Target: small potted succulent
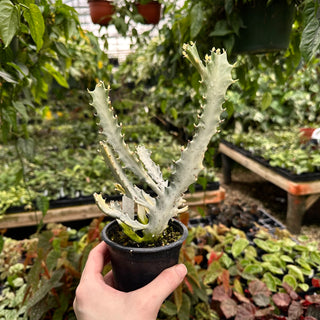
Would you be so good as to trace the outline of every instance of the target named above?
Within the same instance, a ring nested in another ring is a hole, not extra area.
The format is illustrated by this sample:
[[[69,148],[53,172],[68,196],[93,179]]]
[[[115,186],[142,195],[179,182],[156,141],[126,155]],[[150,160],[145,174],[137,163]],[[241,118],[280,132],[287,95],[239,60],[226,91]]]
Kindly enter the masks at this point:
[[[117,182],[116,187],[123,196],[121,202],[106,202],[101,194],[94,194],[95,200],[98,206],[106,215],[115,219],[102,230],[102,237],[109,246],[115,284],[118,289],[124,291],[129,291],[139,288],[152,280],[164,269],[177,263],[181,245],[187,235],[186,227],[182,223],[175,219],[180,213],[187,210],[183,196],[189,185],[195,182],[199,173],[203,168],[203,159],[208,145],[213,135],[217,133],[221,121],[220,118],[226,90],[233,81],[231,75],[232,66],[228,63],[226,53],[219,50],[213,50],[211,56],[206,56],[205,63],[201,61],[195,45],[191,43],[183,47],[183,54],[199,71],[204,88],[206,103],[202,108],[202,114],[198,116],[199,120],[193,139],[182,152],[180,158],[175,164],[175,170],[171,177],[170,182],[163,179],[160,168],[151,158],[151,153],[143,146],[138,146],[135,152],[130,150],[124,140],[121,131],[121,126],[118,122],[111,105],[108,95],[109,89],[101,82],[96,85],[95,90],[90,92],[93,106],[100,121],[98,125],[101,129],[100,133],[105,136],[106,140],[100,142],[100,150],[107,164],[111,169]],[[152,190],[151,194],[134,184],[128,176],[129,171]],[[171,256],[169,248],[174,250],[175,257]]]

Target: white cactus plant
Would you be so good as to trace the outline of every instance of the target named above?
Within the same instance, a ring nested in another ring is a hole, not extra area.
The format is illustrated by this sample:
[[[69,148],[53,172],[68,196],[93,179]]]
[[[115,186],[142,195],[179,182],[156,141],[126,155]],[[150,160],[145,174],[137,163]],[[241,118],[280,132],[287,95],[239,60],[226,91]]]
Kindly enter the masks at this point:
[[[206,56],[204,64],[200,59],[195,45],[191,43],[183,46],[183,54],[197,69],[201,76],[201,82],[204,87],[206,102],[202,109],[193,139],[189,141],[187,147],[182,151],[180,159],[175,163],[175,170],[170,179],[170,183],[164,180],[159,166],[151,160],[149,151],[144,146],[138,146],[134,154],[129,148],[123,139],[120,126],[115,115],[108,95],[110,88],[106,89],[103,82],[98,83],[95,90],[90,92],[93,100],[92,105],[96,110],[97,115],[100,119],[101,134],[106,137],[106,141],[100,141],[101,151],[107,164],[111,169],[118,183],[117,188],[123,195],[122,202],[116,202],[106,203],[101,194],[94,194],[95,200],[99,208],[107,215],[116,219],[128,236],[136,242],[153,242],[160,236],[167,227],[169,220],[187,209],[184,203],[183,195],[190,185],[196,181],[199,173],[203,168],[203,158],[212,137],[218,130],[220,122],[220,116],[227,88],[232,83],[231,70],[233,66],[228,63],[226,53],[219,50],[213,50],[210,56]],[[157,196],[153,197],[132,183],[124,172],[128,169],[151,188]]]

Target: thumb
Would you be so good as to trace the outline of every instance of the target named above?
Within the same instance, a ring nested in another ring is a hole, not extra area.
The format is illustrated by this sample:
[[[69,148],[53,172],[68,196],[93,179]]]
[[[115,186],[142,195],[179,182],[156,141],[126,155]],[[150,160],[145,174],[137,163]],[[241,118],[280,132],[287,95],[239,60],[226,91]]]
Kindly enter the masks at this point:
[[[183,280],[187,273],[187,267],[183,264],[178,264],[174,266],[164,270],[154,280],[144,287],[139,290],[144,290],[143,294],[146,296],[154,296],[155,291],[157,296],[153,298],[155,298],[159,308],[163,302],[179,285]],[[152,302],[155,303],[155,301]]]

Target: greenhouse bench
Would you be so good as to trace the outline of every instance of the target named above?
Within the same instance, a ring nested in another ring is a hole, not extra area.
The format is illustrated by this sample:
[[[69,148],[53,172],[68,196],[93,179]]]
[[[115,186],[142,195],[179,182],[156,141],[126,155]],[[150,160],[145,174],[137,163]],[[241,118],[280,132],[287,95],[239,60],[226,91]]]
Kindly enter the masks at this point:
[[[219,152],[222,157],[222,172],[225,185],[231,183],[231,159],[270,182],[274,184],[287,192],[287,203],[286,226],[290,232],[296,234],[300,233],[302,221],[305,212],[320,198],[320,180],[306,181],[296,182],[276,172],[262,163],[255,160],[238,151],[238,150],[229,146],[230,145],[223,142],[219,143]]]

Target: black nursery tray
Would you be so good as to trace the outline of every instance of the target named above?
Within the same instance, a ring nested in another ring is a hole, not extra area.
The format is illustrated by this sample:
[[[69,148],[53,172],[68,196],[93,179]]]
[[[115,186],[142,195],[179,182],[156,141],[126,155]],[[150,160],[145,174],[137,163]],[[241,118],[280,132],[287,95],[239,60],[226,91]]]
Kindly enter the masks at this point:
[[[58,199],[49,201],[49,205],[50,209],[56,209],[66,207],[70,207],[84,205],[94,204],[95,202],[93,195],[85,196],[81,195],[78,197],[73,198],[67,197],[62,197]],[[220,186],[219,180],[214,182],[208,182],[206,190],[211,191],[218,190]],[[102,195],[107,202],[112,201],[121,201],[121,195],[106,195]],[[6,214],[22,212],[25,211],[23,206],[15,206],[17,207],[12,207],[7,210]],[[203,191],[203,187],[197,184],[195,186],[195,191]],[[150,189],[149,193],[152,195],[152,191]],[[78,193],[81,194],[81,192]]]
[[[249,158],[270,169],[291,181],[296,182],[309,182],[313,181],[320,180],[320,172],[318,171],[310,173],[295,174],[291,172],[290,171],[279,167],[275,167],[270,165],[269,161],[262,157],[254,155],[249,151],[233,144],[225,140],[222,140],[221,143],[234,150],[248,158]]]
[[[253,211],[247,208],[243,208],[234,206],[235,209],[231,217],[226,218],[227,213],[223,210],[218,214],[211,214],[205,217],[197,218],[190,219],[189,224],[190,227],[204,226],[208,225],[219,224],[221,223],[228,227],[234,227],[243,231],[247,234],[249,238],[251,234],[253,235],[259,228],[258,226],[265,228],[273,235],[276,229],[287,229],[282,223],[262,209],[257,209]]]

